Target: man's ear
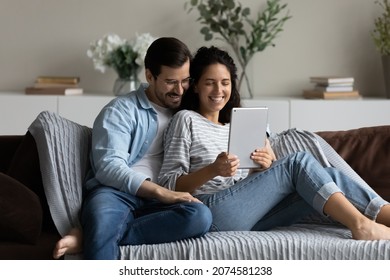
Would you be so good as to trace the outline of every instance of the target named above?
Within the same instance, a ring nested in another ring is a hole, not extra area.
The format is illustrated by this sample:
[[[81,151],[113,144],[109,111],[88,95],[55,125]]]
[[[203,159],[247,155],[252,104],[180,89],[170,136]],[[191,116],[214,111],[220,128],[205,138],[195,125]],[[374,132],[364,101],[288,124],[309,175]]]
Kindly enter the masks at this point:
[[[150,70],[148,69],[146,69],[145,72],[146,81],[150,84],[154,79],[154,77]]]

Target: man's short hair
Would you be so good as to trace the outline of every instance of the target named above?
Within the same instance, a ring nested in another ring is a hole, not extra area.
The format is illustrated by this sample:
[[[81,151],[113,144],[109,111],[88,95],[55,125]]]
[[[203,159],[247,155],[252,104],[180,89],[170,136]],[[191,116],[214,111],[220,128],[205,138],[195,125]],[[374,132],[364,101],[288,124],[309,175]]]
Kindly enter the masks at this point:
[[[171,37],[162,37],[155,40],[149,47],[146,54],[144,62],[145,64],[145,68],[150,70],[154,77],[156,77],[160,74],[161,70],[161,66],[167,66],[173,68],[178,68],[184,65],[187,61],[192,59],[192,55],[187,46],[181,41],[175,38]]]

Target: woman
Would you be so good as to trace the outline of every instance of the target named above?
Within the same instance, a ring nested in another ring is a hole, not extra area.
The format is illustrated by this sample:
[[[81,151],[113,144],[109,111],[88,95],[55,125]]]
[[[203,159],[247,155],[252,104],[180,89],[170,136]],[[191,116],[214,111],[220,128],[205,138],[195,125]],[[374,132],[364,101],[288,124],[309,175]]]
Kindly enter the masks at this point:
[[[232,230],[256,230],[261,222],[272,209],[289,196],[298,196],[306,202],[301,204],[302,209],[298,209],[297,216],[303,215],[309,205],[322,215],[329,216],[349,228],[354,239],[368,240],[383,239],[390,239],[390,204],[377,195],[371,188],[363,187],[334,168],[325,168],[308,152],[297,152],[277,160],[268,141],[264,147],[254,150],[250,157],[259,164],[259,169],[249,170],[238,169],[240,160],[234,155],[226,153],[231,109],[240,106],[240,98],[236,83],[237,76],[234,61],[226,52],[214,47],[203,47],[198,50],[190,66],[190,73],[193,83],[183,97],[180,109],[174,116],[165,134],[164,149],[164,160],[159,177],[159,183],[172,190],[190,192],[210,208],[213,216],[213,230],[225,231]],[[273,218],[267,215],[268,220]]]

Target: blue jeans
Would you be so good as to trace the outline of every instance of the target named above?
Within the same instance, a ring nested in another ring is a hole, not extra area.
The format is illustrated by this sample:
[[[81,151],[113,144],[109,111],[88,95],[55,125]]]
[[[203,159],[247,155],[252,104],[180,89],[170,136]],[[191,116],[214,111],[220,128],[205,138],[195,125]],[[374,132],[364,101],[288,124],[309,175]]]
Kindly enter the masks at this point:
[[[374,220],[383,205],[387,203],[374,192],[371,188],[362,186],[334,168],[324,168],[310,153],[298,152],[274,162],[270,168],[264,171],[255,173],[238,182],[233,186],[214,194],[207,195],[203,194],[196,196],[210,208],[213,216],[213,230],[221,231],[234,230],[263,230],[278,226],[288,225],[315,211],[323,215],[323,207],[331,195],[337,192],[342,192],[356,208],[370,218]]]
[[[204,204],[194,202],[171,204],[163,204],[156,201],[147,200],[125,193],[113,188],[101,186],[96,188],[87,194],[84,200],[81,217],[81,221],[83,230],[84,254],[84,259],[118,259],[120,255],[119,245],[128,245],[153,244],[176,241],[182,239],[202,236],[210,229],[212,218],[210,211]]]

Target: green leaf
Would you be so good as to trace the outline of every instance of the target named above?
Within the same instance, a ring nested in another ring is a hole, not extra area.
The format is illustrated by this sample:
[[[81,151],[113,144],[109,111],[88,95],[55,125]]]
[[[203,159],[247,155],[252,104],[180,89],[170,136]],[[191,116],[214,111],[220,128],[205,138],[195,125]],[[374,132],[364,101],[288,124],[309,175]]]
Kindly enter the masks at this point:
[[[210,33],[210,31],[209,27],[205,26],[206,27],[202,27],[200,31],[201,34],[206,34]]]
[[[242,12],[242,16],[245,17],[249,16],[250,14],[250,8],[247,7],[243,9]]]
[[[230,10],[235,8],[235,4],[234,0],[223,0],[222,2],[227,9],[231,9]]]
[[[240,48],[240,52],[242,57],[244,60],[245,62],[246,58],[246,52],[247,52],[245,48],[241,46]]]
[[[243,23],[241,22],[236,22],[231,26],[238,30],[242,29],[243,27]]]
[[[206,41],[208,41],[212,40],[213,36],[211,33],[207,33],[209,34],[205,34],[205,36],[204,36]]]

